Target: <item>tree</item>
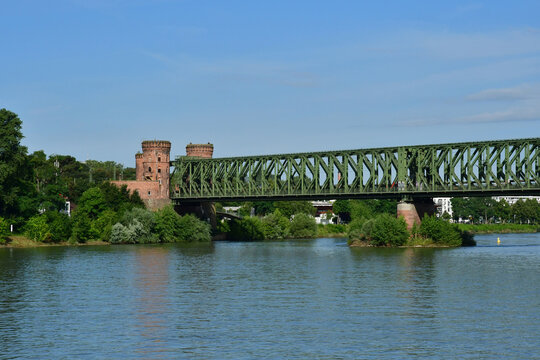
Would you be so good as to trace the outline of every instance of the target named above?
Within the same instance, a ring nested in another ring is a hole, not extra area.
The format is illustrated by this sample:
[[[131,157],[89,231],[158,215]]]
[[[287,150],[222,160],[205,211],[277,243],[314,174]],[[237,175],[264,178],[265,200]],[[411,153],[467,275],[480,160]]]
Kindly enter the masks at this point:
[[[312,238],[316,236],[317,232],[317,226],[315,220],[312,216],[303,213],[299,213],[294,216],[291,222],[290,227],[290,233],[293,238]]]
[[[267,215],[262,219],[265,239],[273,240],[278,238],[279,240],[287,238],[289,234],[290,221],[284,216],[281,213],[277,208],[273,213]]]
[[[309,215],[315,215],[317,209],[308,201],[278,201],[274,203],[276,209],[279,209],[282,214],[289,219],[293,215],[301,213]]]
[[[27,149],[19,143],[23,137],[21,130],[22,122],[15,113],[4,109],[0,109],[0,216],[4,216],[10,218],[21,217],[28,217],[36,213],[37,209],[32,206],[32,202],[27,200],[33,196],[30,182],[31,176],[31,168],[26,157]]]
[[[97,218],[107,207],[106,201],[103,193],[100,188],[96,187],[92,187],[84,192],[79,200],[77,211],[79,214],[83,214],[93,220]]]
[[[494,210],[494,215],[495,217],[500,219],[502,222],[506,222],[510,220],[512,216],[511,211],[511,207],[505,199],[501,199],[500,201],[496,202],[495,202],[493,210]]]

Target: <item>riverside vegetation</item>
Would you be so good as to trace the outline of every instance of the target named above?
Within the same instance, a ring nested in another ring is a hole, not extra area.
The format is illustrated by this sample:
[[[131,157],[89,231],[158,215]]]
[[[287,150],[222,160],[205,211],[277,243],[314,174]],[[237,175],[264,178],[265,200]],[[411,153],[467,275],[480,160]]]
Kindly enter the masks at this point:
[[[98,241],[109,243],[143,243],[209,241],[211,237],[209,225],[193,216],[178,216],[171,206],[154,213],[146,210],[137,193],[130,194],[125,187],[118,188],[107,182],[119,178],[126,180],[134,179],[136,170],[111,161],[102,162],[91,160],[80,162],[70,155],[47,155],[41,150],[28,155],[26,147],[20,145],[22,122],[17,115],[5,109],[0,109],[0,244],[6,244],[12,237],[9,226],[14,226],[15,234],[22,234],[39,243],[87,243]],[[511,206],[504,201],[496,202],[490,198],[452,199],[456,217],[466,218],[471,222],[502,222],[489,228],[466,228],[464,224],[457,226],[438,219],[424,219],[424,223],[408,232],[402,220],[395,218],[396,200],[339,200],[335,202],[328,218],[339,217],[345,224],[316,225],[313,217],[315,210],[308,201],[233,203],[227,205],[240,205],[243,219],[220,223],[218,230],[233,240],[270,240],[292,238],[312,238],[318,236],[348,236],[351,243],[378,246],[456,246],[471,243],[469,232],[517,230],[536,231],[536,225],[521,225],[517,223],[536,224],[540,221],[540,205],[534,200],[520,201]],[[71,218],[65,214],[66,199],[76,206]],[[250,217],[252,208],[256,216]],[[218,209],[223,204],[215,204]],[[446,213],[443,220],[449,219]]]
[[[27,148],[21,145],[22,135],[22,122],[15,113],[0,108],[0,245],[8,243],[14,238],[20,239],[22,235],[38,243],[87,243],[97,241],[111,243],[141,243],[210,241],[210,229],[209,225],[193,216],[179,216],[170,206],[154,213],[147,210],[137,193],[130,194],[126,187],[118,188],[107,181],[119,178],[126,180],[135,179],[135,168],[126,168],[112,161],[102,162],[90,160],[80,162],[70,155],[47,155],[41,150],[28,155]],[[75,207],[71,217],[66,214],[66,199]],[[14,229],[15,236],[9,231],[12,225]]]

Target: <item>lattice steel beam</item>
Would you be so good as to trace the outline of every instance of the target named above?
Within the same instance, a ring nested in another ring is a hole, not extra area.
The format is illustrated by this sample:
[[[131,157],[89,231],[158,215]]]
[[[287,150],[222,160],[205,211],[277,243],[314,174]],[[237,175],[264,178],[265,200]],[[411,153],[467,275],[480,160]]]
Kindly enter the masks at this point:
[[[540,138],[524,139],[379,148],[337,151],[206,159],[179,157],[170,163],[174,168],[171,177],[171,198],[175,201],[263,200],[350,198],[391,198],[453,196],[540,195]]]

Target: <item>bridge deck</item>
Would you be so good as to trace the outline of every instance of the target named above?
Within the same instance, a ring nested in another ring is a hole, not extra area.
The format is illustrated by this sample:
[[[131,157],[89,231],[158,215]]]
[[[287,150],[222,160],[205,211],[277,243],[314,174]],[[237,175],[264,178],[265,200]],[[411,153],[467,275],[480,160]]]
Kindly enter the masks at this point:
[[[390,198],[452,196],[540,195],[540,138],[523,139],[378,148],[321,152],[206,159],[187,157],[178,157],[170,163],[174,168],[171,177],[171,200],[179,201],[274,200],[348,198]]]

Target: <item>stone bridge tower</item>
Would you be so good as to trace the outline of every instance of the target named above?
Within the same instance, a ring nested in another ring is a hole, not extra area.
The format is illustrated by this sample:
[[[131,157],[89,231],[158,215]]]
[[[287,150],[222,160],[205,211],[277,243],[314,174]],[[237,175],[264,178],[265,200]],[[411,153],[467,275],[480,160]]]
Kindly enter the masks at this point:
[[[156,210],[161,208],[170,203],[169,191],[170,167],[169,163],[171,144],[169,141],[159,140],[147,140],[142,142],[142,153],[135,154],[136,170],[136,181],[113,181],[117,186],[127,185],[129,191],[137,191],[144,202],[149,209]]]

